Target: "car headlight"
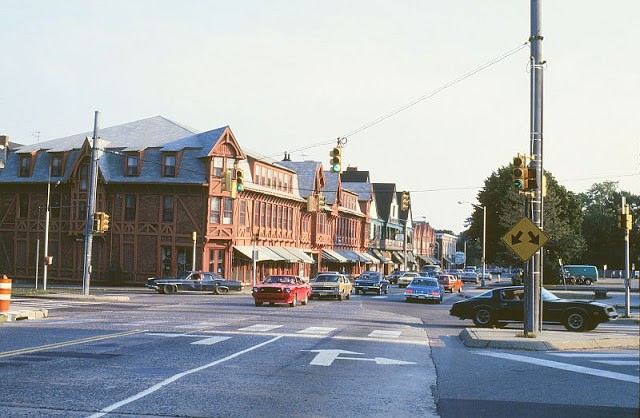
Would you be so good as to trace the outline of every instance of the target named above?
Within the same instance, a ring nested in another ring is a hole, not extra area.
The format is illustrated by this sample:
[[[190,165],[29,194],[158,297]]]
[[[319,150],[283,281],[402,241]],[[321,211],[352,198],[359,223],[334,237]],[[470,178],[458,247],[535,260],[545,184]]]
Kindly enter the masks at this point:
[[[252,292],[256,293],[260,290],[256,287],[253,287],[252,290]]]
[[[291,291],[291,289],[290,288],[286,288],[284,289],[285,293],[290,293]]]

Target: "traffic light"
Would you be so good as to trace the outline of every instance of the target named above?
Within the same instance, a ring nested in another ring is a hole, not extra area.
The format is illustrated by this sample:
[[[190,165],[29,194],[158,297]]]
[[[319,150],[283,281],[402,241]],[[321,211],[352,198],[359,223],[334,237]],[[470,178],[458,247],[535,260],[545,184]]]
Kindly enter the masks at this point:
[[[244,189],[244,175],[243,170],[239,169],[237,169],[236,172],[236,187],[237,191],[243,191]]]
[[[221,191],[228,191],[228,192],[232,191],[233,186],[232,171],[231,169],[226,169],[221,178]]]
[[[538,188],[537,177],[536,175],[537,171],[535,168],[528,168],[526,171],[527,178],[525,183],[526,189],[530,191],[535,190]]]
[[[404,211],[408,210],[410,201],[409,194],[408,192],[404,192],[402,193],[401,204],[401,209]]]
[[[630,211],[629,205],[626,205],[624,209],[620,208],[618,210],[618,227],[623,229],[630,230],[632,229],[632,215]]]
[[[330,153],[330,170],[331,172],[340,173],[342,170],[342,148],[339,146],[335,146]]]
[[[312,212],[316,210],[315,200],[314,195],[313,196],[312,194],[307,197],[307,212]]]
[[[318,211],[322,211],[325,209],[326,201],[325,196],[320,194],[318,196]]]
[[[528,182],[528,170],[526,166],[526,155],[519,154],[513,158],[512,169],[512,174],[513,186],[516,191],[523,191],[527,190]]]
[[[100,217],[101,212],[95,212],[93,215],[93,219],[92,232],[100,232],[101,228],[101,215]]]
[[[104,233],[105,232],[108,230],[109,226],[109,221],[110,217],[107,213],[101,212],[101,216],[100,227],[99,231]]]

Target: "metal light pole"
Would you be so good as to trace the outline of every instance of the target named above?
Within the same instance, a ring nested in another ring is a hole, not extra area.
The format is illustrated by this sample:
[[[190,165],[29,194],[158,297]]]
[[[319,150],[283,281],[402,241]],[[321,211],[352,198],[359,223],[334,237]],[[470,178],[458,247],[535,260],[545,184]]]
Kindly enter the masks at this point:
[[[98,136],[99,122],[99,112],[95,110],[94,123],[94,128],[91,151],[90,179],[88,193],[88,200],[85,233],[84,267],[83,272],[83,295],[89,295],[90,289],[90,277],[92,269],[92,251],[93,235],[92,226],[95,209],[96,194],[98,174],[98,152],[99,140]]]
[[[407,271],[407,220],[404,221],[403,242],[403,271]]]
[[[467,201],[459,201],[458,204],[468,203],[476,208],[480,209],[481,208],[483,212],[483,220],[482,243],[482,254],[481,258],[482,266],[481,289],[485,287],[486,258],[486,206],[482,205],[478,205]],[[465,246],[465,253],[466,251],[466,244]]]
[[[192,271],[196,271],[196,248],[197,232],[193,230],[192,235],[193,246],[192,253]]]
[[[50,212],[50,198],[51,188],[50,184],[51,180],[51,165],[49,161],[49,167],[48,171],[49,173],[47,185],[47,194],[45,216],[45,231],[43,253],[43,261],[44,259],[43,268],[43,290],[47,290],[48,261],[48,248],[49,234]],[[37,282],[36,285],[37,288]]]

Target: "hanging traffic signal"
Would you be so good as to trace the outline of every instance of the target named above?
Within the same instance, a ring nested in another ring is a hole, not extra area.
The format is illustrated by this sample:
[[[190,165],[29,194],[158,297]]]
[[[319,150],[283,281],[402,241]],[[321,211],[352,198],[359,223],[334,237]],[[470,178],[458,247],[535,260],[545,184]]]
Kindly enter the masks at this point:
[[[408,210],[410,201],[409,194],[408,192],[404,192],[402,193],[401,204],[401,209],[404,211]]]
[[[513,158],[512,169],[512,176],[513,186],[516,191],[523,191],[527,190],[528,178],[528,170],[526,166],[526,155],[519,154]]]
[[[230,169],[226,169],[228,170],[225,170],[221,178],[221,191],[225,191],[229,192],[232,191],[233,185],[232,170]]]
[[[319,194],[318,197],[318,211],[322,211],[325,209],[326,201],[325,196]]]
[[[100,212],[95,212],[93,215],[93,219],[92,232],[96,233],[101,231],[101,219]]]
[[[342,170],[342,148],[339,146],[335,146],[330,153],[330,170],[331,172],[340,173]]]
[[[309,195],[307,198],[307,212],[311,212],[315,211],[316,208],[314,195]]]
[[[101,215],[100,227],[99,231],[104,233],[105,232],[107,231],[109,227],[109,223],[110,217],[107,213],[102,212]]]
[[[538,189],[537,176],[536,177],[537,171],[535,168],[528,168],[526,171],[526,175],[527,177],[525,183],[526,190],[532,191]]]
[[[632,230],[632,216],[629,205],[625,205],[625,208],[618,208],[618,227],[622,229],[628,230]]]
[[[244,189],[244,175],[243,170],[239,169],[237,169],[236,172],[236,187],[237,191],[243,191]]]

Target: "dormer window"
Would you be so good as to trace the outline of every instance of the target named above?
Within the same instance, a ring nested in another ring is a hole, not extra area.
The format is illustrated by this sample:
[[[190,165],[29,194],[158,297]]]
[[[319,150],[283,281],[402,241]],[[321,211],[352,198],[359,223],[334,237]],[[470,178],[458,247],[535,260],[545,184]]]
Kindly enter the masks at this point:
[[[19,176],[22,177],[29,177],[31,174],[31,155],[21,155],[19,161]]]
[[[51,154],[50,167],[50,175],[53,177],[59,177],[63,175],[63,159],[62,155],[56,154],[52,155]]]
[[[176,155],[172,154],[168,155],[165,155],[163,159],[163,177],[175,177],[176,175]]]
[[[139,159],[137,155],[127,155],[126,158],[126,176],[137,176],[139,175],[138,168],[139,163]]]

